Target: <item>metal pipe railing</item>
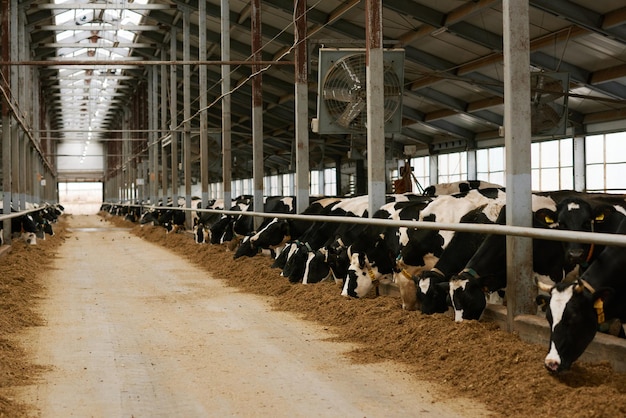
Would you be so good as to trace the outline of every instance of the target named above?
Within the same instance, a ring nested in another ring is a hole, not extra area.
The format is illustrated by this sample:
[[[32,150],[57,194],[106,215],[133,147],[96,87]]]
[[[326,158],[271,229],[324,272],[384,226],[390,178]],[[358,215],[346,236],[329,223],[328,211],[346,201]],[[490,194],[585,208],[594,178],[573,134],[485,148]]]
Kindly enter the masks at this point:
[[[461,232],[468,232],[520,236],[547,240],[619,246],[626,246],[626,235],[618,234],[561,230],[542,228],[532,228],[508,225],[490,224],[455,223],[396,220],[373,218],[365,218],[317,215],[305,215],[224,210],[146,205],[132,205],[128,206],[141,206],[145,208],[160,208],[187,211],[191,211],[232,215],[256,216],[260,217],[286,219],[329,222],[347,222],[357,224],[381,226],[403,227],[432,230],[447,230]]]
[[[3,220],[14,218],[28,214],[34,212],[40,211],[46,208],[44,207],[38,207],[40,208],[35,208],[21,211],[17,212],[12,212],[9,214],[4,214],[0,213],[0,222],[5,221]]]

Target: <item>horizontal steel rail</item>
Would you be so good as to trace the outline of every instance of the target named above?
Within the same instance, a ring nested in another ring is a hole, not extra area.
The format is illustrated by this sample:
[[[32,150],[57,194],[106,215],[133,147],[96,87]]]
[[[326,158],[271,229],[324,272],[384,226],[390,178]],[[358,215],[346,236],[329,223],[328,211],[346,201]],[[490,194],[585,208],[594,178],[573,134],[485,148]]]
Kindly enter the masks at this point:
[[[151,205],[131,205],[127,206],[141,206],[146,209],[168,209],[232,215],[237,216],[241,215],[271,218],[329,222],[345,222],[357,224],[382,226],[387,227],[402,227],[432,230],[442,230],[518,236],[548,240],[607,245],[626,247],[626,235],[618,234],[561,230],[542,228],[532,228],[508,225],[490,224],[433,222],[385,219],[314,215],[303,215],[246,211],[240,211],[159,206]]]
[[[0,209],[0,222],[4,221],[5,220],[22,216],[31,213],[43,210],[46,207],[38,207],[40,208],[35,208],[21,211],[17,212],[12,212],[9,214],[4,214],[2,213],[2,209]]]

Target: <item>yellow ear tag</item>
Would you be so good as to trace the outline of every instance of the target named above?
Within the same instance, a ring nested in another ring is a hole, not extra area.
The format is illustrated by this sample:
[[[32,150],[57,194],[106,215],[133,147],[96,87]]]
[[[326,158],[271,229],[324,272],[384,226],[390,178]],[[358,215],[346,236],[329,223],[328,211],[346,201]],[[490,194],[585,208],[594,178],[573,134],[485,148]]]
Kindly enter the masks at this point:
[[[549,216],[545,216],[545,219],[544,217],[545,222],[549,224],[554,223],[554,220]]]
[[[605,321],[605,317],[603,307],[603,300],[599,298],[594,302],[594,307],[596,310],[599,325]]]
[[[597,216],[596,216],[595,220],[598,221],[603,221],[605,216],[604,213],[602,213]]]

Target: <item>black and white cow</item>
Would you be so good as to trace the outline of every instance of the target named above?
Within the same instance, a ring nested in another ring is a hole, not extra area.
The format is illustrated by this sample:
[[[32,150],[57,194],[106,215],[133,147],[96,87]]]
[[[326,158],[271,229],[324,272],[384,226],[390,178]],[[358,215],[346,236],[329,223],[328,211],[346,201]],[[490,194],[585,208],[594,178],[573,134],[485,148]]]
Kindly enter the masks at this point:
[[[316,221],[311,223],[309,227],[294,240],[287,242],[286,251],[284,262],[274,263],[277,266],[282,263],[282,270],[281,275],[288,278],[291,283],[303,283],[307,263],[310,257],[321,247],[326,243],[340,225],[341,224],[334,222]],[[307,208],[306,213],[324,216],[345,216],[345,212],[342,208],[349,199],[341,198],[326,198],[319,202],[314,202],[313,205],[320,204],[321,208],[314,210]]]
[[[252,257],[258,254],[263,249],[273,250],[283,245],[289,239],[291,232],[289,224],[278,218],[264,218],[257,231],[254,230],[253,223],[253,218],[249,216],[241,217],[241,222],[245,222],[245,228],[240,227],[237,234],[241,236],[241,240],[234,254],[235,259],[245,256]],[[295,197],[291,196],[274,196],[264,198],[263,213],[280,213],[284,214],[295,213]]]
[[[432,269],[422,271],[419,275],[410,277],[416,284],[416,292],[406,291],[401,293],[403,300],[403,307],[408,310],[416,309],[418,304],[423,314],[443,313],[447,311],[449,306],[449,279],[456,273],[462,270],[488,235],[484,233],[459,231],[455,234],[441,254],[438,260]],[[477,208],[467,213],[460,219],[460,223],[487,224],[495,224],[503,206],[503,201],[499,199]],[[397,278],[396,283],[401,280]]]
[[[375,233],[369,238],[368,242],[362,242],[360,246],[353,246],[348,277],[342,293],[345,296],[362,297],[370,291],[375,282],[388,275],[395,281],[408,305],[414,304],[415,295],[416,289],[412,277],[423,270],[431,269],[454,235],[453,231],[446,231],[406,228],[396,228],[395,234],[382,234],[374,229]],[[499,189],[473,189],[464,193],[431,197],[412,208],[413,213],[400,211],[395,215],[397,219],[427,221],[447,223],[458,223],[465,214],[494,200],[503,199],[504,193]],[[404,308],[414,309],[413,305]]]
[[[314,223],[313,221],[305,220],[270,218],[266,218],[256,232],[254,231],[243,239],[235,254],[235,258],[246,256],[251,257],[256,255],[263,249],[274,251],[283,247],[288,242],[292,240],[298,240]],[[264,207],[264,213],[295,213],[295,198],[291,197],[275,197],[273,201],[267,200]],[[327,198],[311,197],[309,205],[300,215],[321,215],[341,199],[337,198]]]
[[[626,280],[624,276],[626,269],[626,247],[607,246],[590,265],[577,281],[556,283],[553,287],[539,282],[539,289],[547,292],[549,296],[541,295],[537,296],[537,303],[547,307],[546,316],[550,326],[550,336],[549,351],[544,361],[544,365],[550,372],[557,373],[568,369],[581,356],[593,339],[598,329],[606,328],[613,324],[617,324],[617,329],[609,331],[624,338],[624,329],[618,325],[626,322]],[[626,234],[626,220],[622,220],[615,232],[619,234]]]
[[[332,221],[319,221],[313,223],[297,240],[290,245],[281,275],[289,278],[290,282],[309,284],[319,282],[322,278],[314,278],[309,273],[311,267],[310,263],[315,257],[318,252],[335,240],[338,234],[350,224]],[[329,202],[322,211],[317,214],[321,215],[337,217],[360,217],[367,216],[368,199],[367,195],[350,198],[336,198],[324,199]],[[327,273],[324,278],[328,277]]]
[[[306,233],[297,242],[289,246],[288,259],[283,268],[283,275],[289,277],[291,281],[306,284],[317,283],[332,276],[337,283],[343,284],[350,263],[348,252],[349,246],[358,239],[363,239],[363,231],[367,226],[350,222],[349,218],[368,216],[369,197],[365,195],[342,199],[331,208],[327,215],[348,218],[345,222],[323,222],[312,225]],[[422,196],[409,193],[387,195],[385,199],[389,202],[407,202],[415,200],[431,200]]]
[[[463,270],[451,278],[449,292],[456,322],[460,322],[466,319],[479,319],[486,306],[486,296],[490,293],[503,290],[506,286],[506,235],[493,234],[487,237],[476,252],[465,266]],[[551,240],[533,239],[533,269],[535,278],[540,281],[557,282],[561,281],[574,266],[565,262],[563,246],[561,242]],[[532,194],[533,228],[556,228],[556,208],[557,202],[549,195]],[[503,207],[496,223],[504,225],[506,221],[506,211]]]
[[[612,195],[591,193],[585,194],[581,193],[561,200],[557,206],[556,223],[557,229],[588,232],[615,233],[626,214],[626,201],[623,195]],[[579,265],[583,271],[603,250],[604,246],[585,243],[567,242],[563,241],[566,261],[573,265]]]
[[[212,225],[220,219],[222,215],[220,213],[202,212],[196,212],[192,220],[193,226],[192,228],[194,236],[194,241],[197,243],[204,243],[210,241],[210,229]],[[211,199],[206,205],[205,209],[220,210],[224,209],[223,199]],[[202,202],[197,202],[195,207],[200,208]]]
[[[302,280],[303,283],[316,283],[330,277],[331,270],[335,272],[342,268],[333,264],[340,258],[339,254],[346,248],[345,243],[351,243],[353,240],[346,235],[347,231],[354,230],[357,237],[360,231],[361,225],[345,222],[347,223],[336,223],[336,228],[333,232],[331,237],[321,248],[314,250],[314,255],[309,254],[307,258],[305,270]],[[357,196],[359,197],[343,198],[331,207],[331,216],[361,217],[367,214],[368,200],[367,196]],[[301,240],[292,240],[294,241],[288,242],[275,261],[273,266],[284,270],[288,263],[293,257],[297,250],[301,249]],[[292,265],[280,274],[289,274]],[[347,264],[345,269],[347,272]]]
[[[488,237],[462,271],[450,280],[450,296],[455,312],[455,320],[460,322],[464,319],[479,319],[486,305],[485,294],[504,289],[506,285],[506,238],[502,235],[493,235]],[[612,232],[623,217],[624,210],[616,203],[622,203],[622,198],[590,196],[591,205],[586,205],[585,193],[569,191],[538,193],[532,195],[533,215],[533,227],[540,228],[584,230],[594,223],[597,231]],[[551,240],[533,239],[533,270],[536,279],[551,283],[559,282],[579,264],[593,259],[593,246],[588,246],[586,253],[577,251],[573,254],[567,250],[578,246]],[[505,211],[497,223],[505,223]],[[584,253],[585,260],[581,259]]]
[[[443,183],[432,185],[424,189],[424,195],[432,196],[447,195],[467,192],[472,189],[502,188],[503,186],[497,184],[479,180],[469,180],[467,181],[462,181],[447,183]]]
[[[164,211],[158,220],[160,225],[161,225],[166,229],[166,233],[177,233],[185,230],[185,225],[186,215],[184,211],[171,208]]]
[[[237,230],[241,232],[252,219],[251,217],[243,215],[222,214],[218,220],[209,227],[210,243],[215,244],[229,243],[237,240],[235,229],[235,225],[237,225]],[[252,197],[244,195],[239,197],[234,200],[233,205],[228,209],[231,211],[245,212],[251,210],[252,206]],[[253,227],[249,226],[250,230]]]
[[[36,244],[37,236],[42,230],[40,226],[35,219],[36,212],[32,212],[13,217],[10,219],[11,225],[11,236],[18,237],[27,243],[32,245]],[[4,237],[4,232],[3,225],[4,221],[0,221],[0,236]],[[14,213],[19,212],[11,207],[11,212]],[[0,214],[2,208],[0,205]]]
[[[164,205],[160,202],[157,204],[151,206],[144,210],[139,219],[140,226],[150,225],[157,226],[161,226],[159,220],[172,205],[171,201]],[[117,205],[111,205],[111,209],[112,208]],[[111,211],[108,212],[111,213]]]
[[[434,278],[442,271],[437,268],[438,261],[444,254],[450,244],[454,244],[452,248],[447,251],[446,258],[459,262],[470,258],[477,239],[483,239],[480,234],[460,233],[460,238],[454,239],[459,232],[421,229],[408,229],[408,242],[401,250],[397,260],[398,270],[394,275],[394,280],[399,289],[403,308],[407,310],[413,310],[417,308],[417,298],[422,292],[417,286],[416,276],[429,275]],[[495,222],[506,197],[502,188],[485,188],[449,195],[443,195],[438,197],[424,209],[420,215],[420,220],[426,221],[452,223],[465,222],[479,223],[488,222]],[[429,306],[428,300],[423,300],[424,306]],[[445,263],[439,265],[446,271]],[[439,287],[434,287],[430,290],[438,291]],[[426,283],[421,283],[423,290]]]
[[[401,247],[408,243],[407,228],[387,226],[367,225],[362,231],[360,237],[352,243],[348,249],[350,263],[342,290],[342,295],[348,297],[364,297],[383,280],[392,280],[394,272],[397,268],[397,257],[400,252]],[[414,199],[388,203],[386,204],[374,214],[373,218],[400,220],[418,220],[420,214],[432,201],[432,197],[424,197],[420,199]]]

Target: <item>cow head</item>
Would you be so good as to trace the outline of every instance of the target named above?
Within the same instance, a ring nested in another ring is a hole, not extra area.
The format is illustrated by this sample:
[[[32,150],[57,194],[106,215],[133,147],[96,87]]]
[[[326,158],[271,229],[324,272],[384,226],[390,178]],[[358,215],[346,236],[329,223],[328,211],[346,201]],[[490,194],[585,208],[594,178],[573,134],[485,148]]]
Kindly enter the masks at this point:
[[[420,303],[422,313],[426,314],[443,313],[447,311],[450,304],[449,287],[449,282],[443,274],[437,268],[432,270],[423,272],[416,279],[417,288],[416,290],[417,298]]]
[[[233,257],[235,259],[245,256],[252,257],[256,255],[260,252],[260,248],[254,245],[251,240],[251,236],[245,236],[241,241]]]
[[[287,242],[283,247],[275,258],[273,263],[271,267],[283,269],[286,264],[291,252],[294,251],[297,246],[296,242]]]
[[[449,293],[455,316],[455,322],[461,322],[466,319],[473,319],[478,320],[482,314],[486,306],[486,298],[485,294],[486,288],[483,279],[470,269],[466,269],[458,275],[452,277],[449,286]]]
[[[219,220],[212,224],[209,229],[210,241],[211,244],[219,244],[226,241],[230,241],[233,235],[232,231],[233,217],[230,215],[223,215]]]
[[[550,295],[537,295],[537,303],[545,309],[550,328],[550,336],[549,351],[543,363],[548,371],[555,373],[567,370],[571,367],[572,363],[580,357],[595,336],[599,323],[604,322],[604,314],[603,307],[604,301],[611,293],[609,289],[593,289],[584,279],[579,279],[573,282],[561,282],[551,287],[540,282],[539,288]]]
[[[296,248],[290,255],[283,269],[282,275],[288,278],[291,283],[295,283],[302,282],[309,255],[314,253],[307,242],[297,242]]]
[[[207,231],[205,226],[204,223],[200,222],[198,218],[195,218],[194,221],[193,233],[195,242],[200,244],[206,242],[207,235]]]
[[[387,276],[387,273],[382,273],[380,267],[370,261],[368,257],[365,253],[351,253],[350,264],[348,269],[342,292],[342,296],[360,298],[365,297],[375,286],[377,287],[381,280]]]
[[[557,218],[553,221],[558,229],[590,232],[593,230],[594,216],[592,208],[590,204],[584,200],[579,198],[568,198],[560,202],[557,206]],[[563,242],[565,261],[572,265],[580,264],[584,265],[589,262],[593,253],[593,246],[585,243],[569,242]],[[604,217],[604,213],[598,213],[598,221],[602,221]],[[550,217],[546,217],[547,221],[552,221]]]
[[[277,218],[274,218],[251,237],[251,243],[256,246],[262,248],[275,248],[283,245],[291,239],[290,232],[290,224],[285,220],[281,220]]]
[[[329,246],[321,248],[309,255],[305,271],[303,282],[308,283],[316,283],[329,278],[332,276],[337,284],[343,286],[351,261],[348,249],[342,245],[337,247],[334,243]]]
[[[303,279],[303,283],[317,283],[328,278],[333,274],[329,264],[329,258],[330,252],[328,248],[321,248],[310,254],[307,260],[306,266]]]
[[[414,229],[407,229],[407,233],[408,241],[404,244],[400,250],[400,255],[404,263],[411,266],[425,266],[427,262],[432,260],[432,257],[440,257],[443,251],[444,239],[438,230]]]

